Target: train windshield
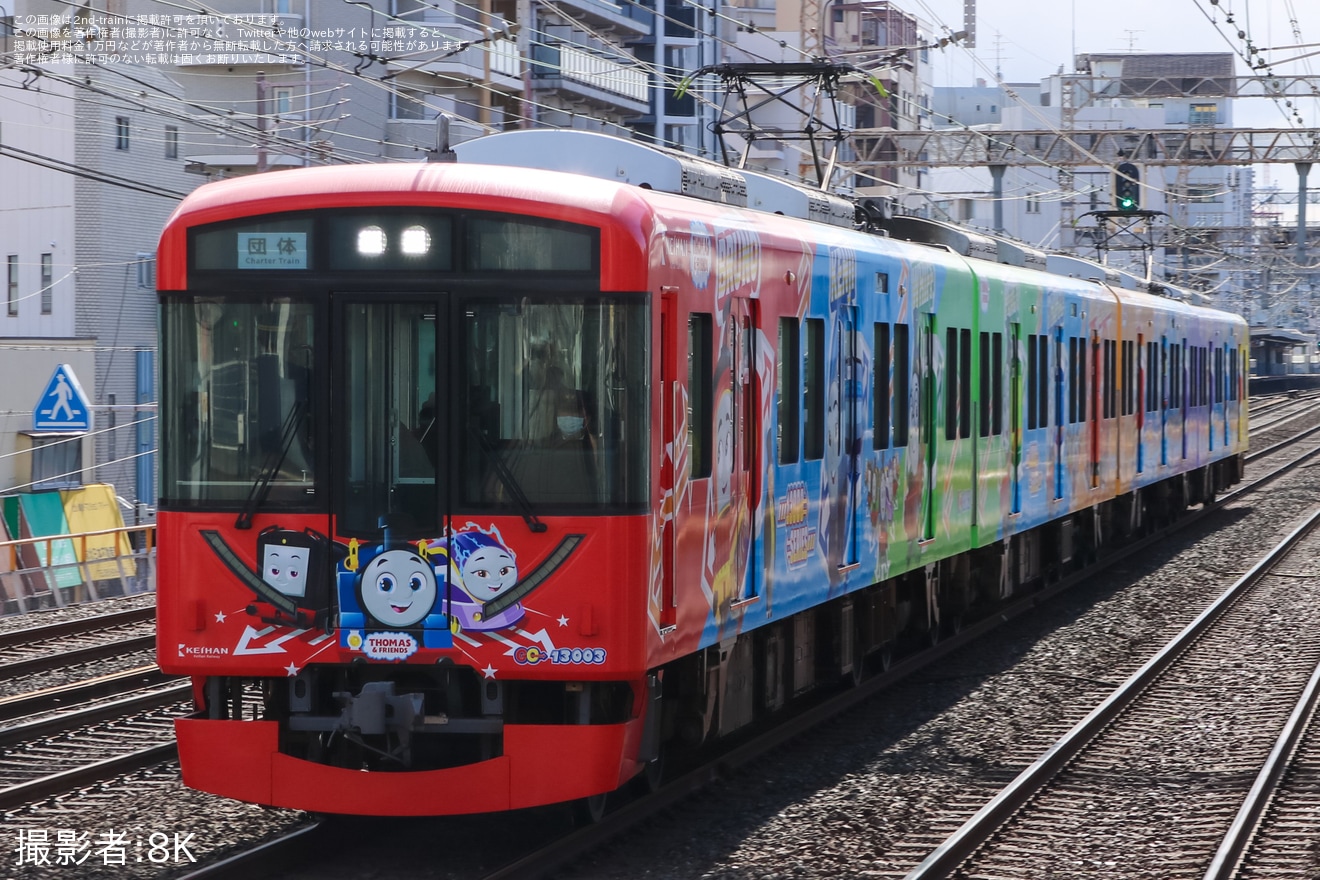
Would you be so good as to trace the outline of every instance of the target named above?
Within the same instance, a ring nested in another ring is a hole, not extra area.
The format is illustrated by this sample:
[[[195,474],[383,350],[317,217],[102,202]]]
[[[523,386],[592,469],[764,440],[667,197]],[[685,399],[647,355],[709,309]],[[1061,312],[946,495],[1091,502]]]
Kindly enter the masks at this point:
[[[307,504],[316,490],[312,424],[314,310],[311,304],[288,298],[274,298],[260,303],[207,299],[168,303],[162,308],[164,397],[176,404],[162,412],[164,436],[169,439],[162,462],[162,482],[170,502],[244,502],[257,483],[268,478],[268,502]]]
[[[542,514],[616,512],[645,502],[645,381],[645,309],[640,303],[594,298],[481,297],[406,302],[354,301],[343,306],[343,411],[354,416],[343,421],[339,441],[343,450],[340,528],[357,534],[389,522],[399,532],[434,533],[444,514],[508,513],[532,519]]]

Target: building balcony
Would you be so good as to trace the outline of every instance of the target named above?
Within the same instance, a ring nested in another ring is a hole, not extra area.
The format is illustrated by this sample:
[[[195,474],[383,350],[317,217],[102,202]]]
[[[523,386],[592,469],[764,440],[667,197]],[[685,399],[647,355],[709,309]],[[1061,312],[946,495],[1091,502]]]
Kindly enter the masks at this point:
[[[642,9],[636,4],[628,3],[616,3],[611,0],[560,0],[556,5],[571,15],[583,17],[593,24],[606,26],[620,34],[640,36],[650,34],[652,29],[653,11]]]
[[[521,90],[522,66],[517,44],[509,35],[511,28],[504,20],[492,16],[490,29],[479,28],[458,21],[452,16],[430,11],[423,22],[425,35],[414,40],[396,40],[390,51],[380,53],[391,59],[387,64],[395,76],[414,71],[453,79],[464,83],[489,81],[490,85],[499,90],[512,93]]]
[[[650,77],[639,65],[625,65],[608,58],[569,45],[553,44],[536,46],[533,55],[533,75],[536,88],[554,89],[575,94],[589,100],[614,104],[636,114],[650,110]]]
[[[303,16],[298,14],[242,13],[238,14],[191,16],[198,21],[187,21],[180,25],[173,39],[165,42],[171,57],[179,67],[223,66],[227,67],[301,65],[307,52],[317,53],[328,51],[320,38],[303,34]]]

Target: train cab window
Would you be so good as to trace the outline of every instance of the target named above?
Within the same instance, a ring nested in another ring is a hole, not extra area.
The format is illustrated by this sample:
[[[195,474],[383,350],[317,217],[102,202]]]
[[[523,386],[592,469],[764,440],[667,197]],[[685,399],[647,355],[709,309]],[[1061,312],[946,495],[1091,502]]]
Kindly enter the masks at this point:
[[[872,387],[873,397],[873,449],[884,449],[889,447],[890,433],[890,407],[891,397],[890,380],[891,372],[890,325],[880,322],[873,326],[874,346]]]
[[[337,430],[342,439],[340,526],[351,534],[369,534],[382,525],[382,518],[388,518],[390,527],[410,535],[418,531],[433,535],[438,527],[439,504],[437,498],[438,441],[444,422],[436,411],[437,322],[435,305],[364,302],[346,304],[342,353],[344,412],[352,414]]]
[[[799,459],[800,419],[801,404],[800,353],[800,331],[798,318],[780,318],[778,328],[778,357],[776,365],[777,426],[778,460],[780,464],[796,463]]]
[[[640,298],[591,296],[471,297],[453,312],[461,323],[453,332],[461,342],[448,392],[453,397],[451,437],[455,447],[458,510],[596,514],[636,509],[648,499],[647,465],[649,400],[646,308]],[[694,384],[692,405],[698,432],[692,461],[704,463],[709,474],[710,438],[710,315],[704,315],[700,334],[708,344],[698,348],[697,371],[705,374]]]
[[[313,353],[315,321],[313,305],[281,297],[261,302],[237,302],[200,298],[162,303],[161,318],[168,346],[162,353],[161,373],[164,399],[175,402],[171,409],[162,412],[161,462],[162,503],[241,505],[259,480],[269,478],[268,499],[274,503],[304,507],[315,504],[317,463],[314,453],[312,407],[316,379]]]
[[[694,313],[689,316],[688,351],[688,433],[691,476],[695,478],[710,477],[712,464],[711,445],[713,417],[712,402],[713,378],[712,355],[712,314]]]
[[[910,366],[910,329],[908,324],[894,324],[892,349],[893,357],[893,404],[892,408],[893,426],[893,447],[898,448],[907,447],[910,428],[910,383],[911,379]]]

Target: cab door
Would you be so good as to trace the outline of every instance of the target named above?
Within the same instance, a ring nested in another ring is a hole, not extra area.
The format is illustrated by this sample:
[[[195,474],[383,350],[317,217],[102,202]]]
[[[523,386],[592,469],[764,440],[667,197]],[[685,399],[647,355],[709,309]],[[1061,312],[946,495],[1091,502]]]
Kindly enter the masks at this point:
[[[447,449],[446,414],[451,404],[438,377],[447,374],[446,354],[447,298],[435,295],[350,294],[332,297],[336,353],[331,435],[337,484],[335,498],[336,533],[349,550],[339,576],[340,631],[397,630],[412,633],[427,647],[448,647],[451,642],[444,568],[430,555],[448,533],[448,484],[443,478]]]

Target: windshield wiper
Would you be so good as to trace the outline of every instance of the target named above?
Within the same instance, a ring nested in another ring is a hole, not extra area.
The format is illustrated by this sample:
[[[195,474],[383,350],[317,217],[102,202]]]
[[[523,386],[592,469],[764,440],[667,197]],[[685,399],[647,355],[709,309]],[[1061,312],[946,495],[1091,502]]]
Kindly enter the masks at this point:
[[[281,429],[279,445],[268,454],[267,459],[252,486],[234,524],[237,529],[251,529],[254,513],[264,502],[274,477],[284,462],[295,438],[307,409],[305,401],[299,400],[294,403]]]
[[[521,510],[523,518],[532,532],[539,533],[547,531],[547,527],[536,515],[530,501],[506,463],[496,450],[492,448],[486,438],[474,424],[469,423],[468,427],[483,453],[491,463],[497,475]]]

